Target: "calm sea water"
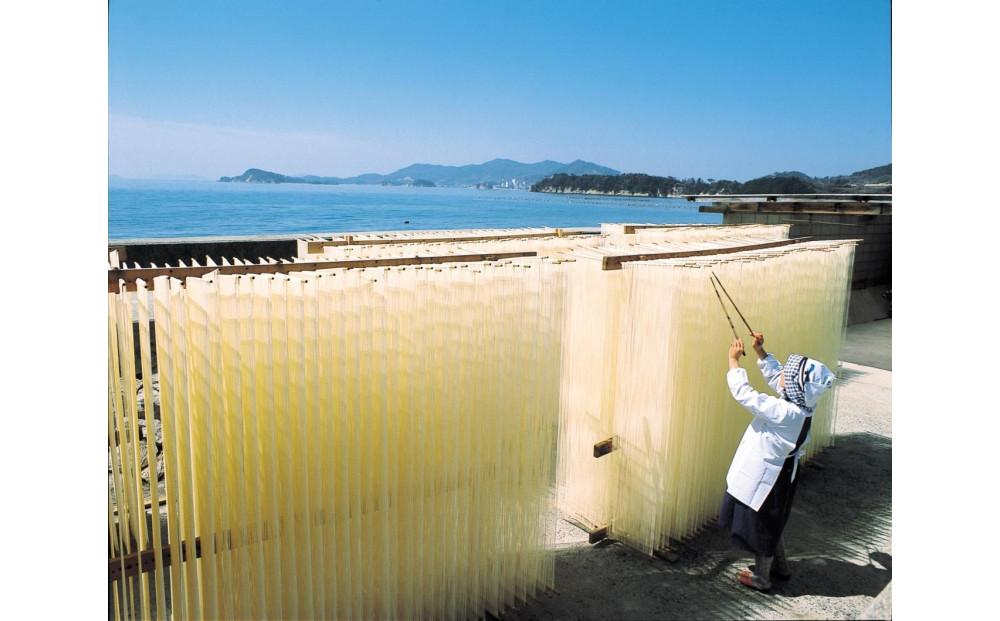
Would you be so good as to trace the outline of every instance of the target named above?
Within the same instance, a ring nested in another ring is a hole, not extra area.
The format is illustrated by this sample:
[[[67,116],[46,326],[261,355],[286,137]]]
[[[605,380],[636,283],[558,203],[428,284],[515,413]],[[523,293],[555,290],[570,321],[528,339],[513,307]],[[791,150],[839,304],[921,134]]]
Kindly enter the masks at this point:
[[[514,190],[481,190],[462,188],[420,188],[344,185],[339,186],[238,184],[207,181],[154,181],[120,180],[109,185],[109,240],[173,237],[231,236],[351,231],[549,226],[554,227],[598,226],[601,222],[721,223],[721,214],[700,214],[696,204],[677,199],[557,195]]]

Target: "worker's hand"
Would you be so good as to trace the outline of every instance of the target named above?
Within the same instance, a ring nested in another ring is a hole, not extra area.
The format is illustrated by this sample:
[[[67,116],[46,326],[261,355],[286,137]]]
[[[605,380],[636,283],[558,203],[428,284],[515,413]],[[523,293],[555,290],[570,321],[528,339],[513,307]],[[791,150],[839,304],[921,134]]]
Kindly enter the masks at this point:
[[[744,346],[742,340],[736,337],[730,345],[728,357],[731,363],[738,363],[740,357],[745,355]],[[731,368],[734,366],[730,363]]]
[[[766,352],[763,347],[764,341],[764,334],[752,332],[753,340],[753,348],[760,358],[766,357]]]

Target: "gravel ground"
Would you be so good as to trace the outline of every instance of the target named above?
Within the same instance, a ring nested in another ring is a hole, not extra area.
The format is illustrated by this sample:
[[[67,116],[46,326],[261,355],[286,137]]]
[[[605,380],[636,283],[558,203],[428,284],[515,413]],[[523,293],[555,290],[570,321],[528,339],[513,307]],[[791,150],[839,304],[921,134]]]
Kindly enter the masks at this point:
[[[886,370],[892,371],[891,326],[891,318],[852,326],[848,327],[848,336],[844,344],[841,358],[845,361]]]
[[[785,534],[793,578],[764,595],[736,584],[737,571],[753,562],[751,556],[730,546],[728,534],[712,525],[680,546],[680,560],[672,564],[645,555],[611,540],[588,546],[585,533],[561,519],[556,526],[556,590],[504,615],[504,619],[849,619],[858,617],[891,582],[891,371],[862,364],[844,362],[837,404],[836,443],[803,468],[793,511]],[[891,319],[849,328],[845,359],[864,357],[863,362],[891,360]]]

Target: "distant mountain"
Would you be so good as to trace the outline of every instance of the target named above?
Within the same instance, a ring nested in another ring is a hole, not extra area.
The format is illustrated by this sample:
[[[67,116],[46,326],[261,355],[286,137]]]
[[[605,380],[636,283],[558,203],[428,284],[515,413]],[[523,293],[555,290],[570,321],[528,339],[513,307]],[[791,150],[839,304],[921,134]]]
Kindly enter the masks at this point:
[[[816,186],[811,182],[809,177],[802,174],[793,172],[790,176],[782,173],[776,173],[763,177],[750,180],[744,183],[735,183],[730,193],[753,194],[769,193],[792,194],[809,194],[818,193]]]
[[[535,163],[523,163],[508,159],[495,159],[484,163],[459,166],[451,166],[431,164],[414,164],[385,175],[370,173],[348,178],[328,177],[309,175],[295,177],[258,169],[249,169],[241,175],[233,177],[220,177],[219,182],[266,183],[355,184],[466,186],[519,188],[525,189],[548,176],[561,173],[572,174],[618,175],[619,171],[579,159],[566,164],[549,160]]]
[[[892,168],[891,164],[886,165],[855,172],[849,175],[819,178],[812,181],[829,188],[844,188],[844,191],[853,192],[858,192],[857,188],[884,188],[880,190],[872,190],[872,192],[881,191],[891,192]]]
[[[292,177],[269,171],[253,168],[246,170],[243,174],[235,177],[220,177],[219,182],[263,183],[274,184],[281,183],[317,183],[312,181],[306,181],[306,178]]]
[[[797,178],[804,181],[809,181],[813,178],[803,172],[797,171],[784,171],[773,173],[761,178],[775,178],[780,177]]]
[[[744,182],[725,180],[665,177],[634,173],[615,175],[579,175],[558,173],[532,185],[531,190],[538,192],[636,195],[645,196],[674,196],[690,194],[764,194],[891,193],[891,164],[844,175],[818,178],[796,171],[778,172]]]

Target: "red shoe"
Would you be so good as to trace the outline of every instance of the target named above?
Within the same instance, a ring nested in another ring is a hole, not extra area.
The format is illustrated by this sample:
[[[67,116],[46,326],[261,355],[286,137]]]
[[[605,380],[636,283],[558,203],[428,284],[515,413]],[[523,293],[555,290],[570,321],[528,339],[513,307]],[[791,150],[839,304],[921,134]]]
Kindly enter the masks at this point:
[[[738,580],[742,585],[761,591],[768,591],[772,586],[770,582],[761,579],[748,569],[742,569],[738,575]]]

